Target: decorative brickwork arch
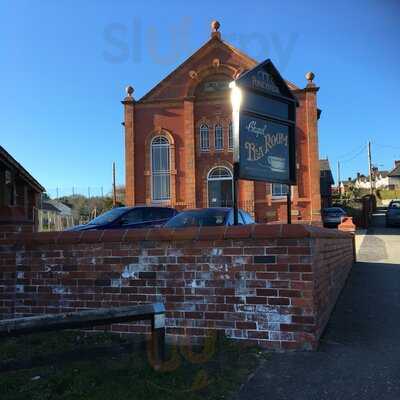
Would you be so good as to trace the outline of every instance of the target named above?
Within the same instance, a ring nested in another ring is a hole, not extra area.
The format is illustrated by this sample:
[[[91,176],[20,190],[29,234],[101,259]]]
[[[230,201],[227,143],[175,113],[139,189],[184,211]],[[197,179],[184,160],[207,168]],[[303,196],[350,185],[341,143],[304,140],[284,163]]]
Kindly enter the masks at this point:
[[[203,68],[198,71],[191,71],[190,76],[186,89],[186,97],[194,97],[197,86],[210,76],[218,74],[219,75],[225,75],[233,80],[240,70],[230,65],[226,64],[213,63],[212,65]]]
[[[157,130],[153,131],[147,136],[145,144],[145,182],[146,204],[149,205],[156,203],[158,205],[162,204],[174,206],[176,202],[176,177],[177,173],[176,169],[175,146],[175,141],[171,132],[163,128],[158,128]],[[153,140],[158,137],[165,138],[169,144],[169,159],[170,189],[170,198],[167,200],[153,200],[152,191],[152,164],[151,156]]]

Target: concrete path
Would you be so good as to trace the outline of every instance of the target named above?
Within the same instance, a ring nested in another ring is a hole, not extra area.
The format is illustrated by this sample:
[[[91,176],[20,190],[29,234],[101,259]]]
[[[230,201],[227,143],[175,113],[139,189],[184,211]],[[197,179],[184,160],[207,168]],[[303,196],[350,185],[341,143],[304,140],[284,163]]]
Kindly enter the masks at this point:
[[[237,395],[237,399],[250,400],[267,399],[322,400],[326,399],[341,400],[351,399],[364,400],[387,399],[400,400],[400,230],[387,229],[383,227],[384,215],[378,215],[374,217],[374,227],[367,231],[359,244],[359,262],[355,265],[329,322],[317,352],[282,354],[271,354],[270,358],[259,368]]]

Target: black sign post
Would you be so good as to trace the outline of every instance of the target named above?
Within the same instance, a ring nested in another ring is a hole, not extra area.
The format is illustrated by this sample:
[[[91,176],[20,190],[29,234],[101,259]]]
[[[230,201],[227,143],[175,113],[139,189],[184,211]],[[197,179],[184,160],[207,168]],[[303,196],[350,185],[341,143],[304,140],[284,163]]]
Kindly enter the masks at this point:
[[[291,223],[291,191],[290,186],[296,183],[295,140],[296,111],[297,101],[271,61],[268,59],[242,75],[231,84],[231,94],[233,113],[234,152],[234,219],[236,225],[238,217],[237,179],[241,179],[284,184],[288,185],[288,223]]]

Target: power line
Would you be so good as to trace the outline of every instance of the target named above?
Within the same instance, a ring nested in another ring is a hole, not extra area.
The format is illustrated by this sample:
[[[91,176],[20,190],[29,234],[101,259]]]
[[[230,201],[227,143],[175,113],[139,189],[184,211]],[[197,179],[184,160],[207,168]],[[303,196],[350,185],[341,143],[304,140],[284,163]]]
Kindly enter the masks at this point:
[[[364,150],[366,146],[365,145],[360,149],[360,147],[358,146],[352,150],[345,153],[341,155],[336,157],[336,159],[340,159],[339,160],[343,158],[347,158],[350,155],[354,154],[355,151],[359,150]]]
[[[345,163],[349,162],[353,160],[362,154],[366,150],[366,146],[364,145],[356,154],[349,158],[344,160],[339,160],[342,162],[340,163]]]

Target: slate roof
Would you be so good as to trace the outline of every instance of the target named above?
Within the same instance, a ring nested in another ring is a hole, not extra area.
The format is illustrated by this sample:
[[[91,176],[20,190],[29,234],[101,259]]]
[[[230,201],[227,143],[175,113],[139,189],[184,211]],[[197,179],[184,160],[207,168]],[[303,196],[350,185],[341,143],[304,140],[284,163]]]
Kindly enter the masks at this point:
[[[41,209],[48,211],[55,212],[58,214],[66,216],[72,215],[72,211],[71,208],[64,204],[58,201],[54,200],[45,200],[47,201],[43,201]]]
[[[397,163],[396,167],[387,175],[390,177],[400,177],[400,163]]]
[[[7,167],[17,170],[20,176],[33,188],[38,192],[44,192],[45,188],[18,162],[0,145],[0,160],[5,163]]]

